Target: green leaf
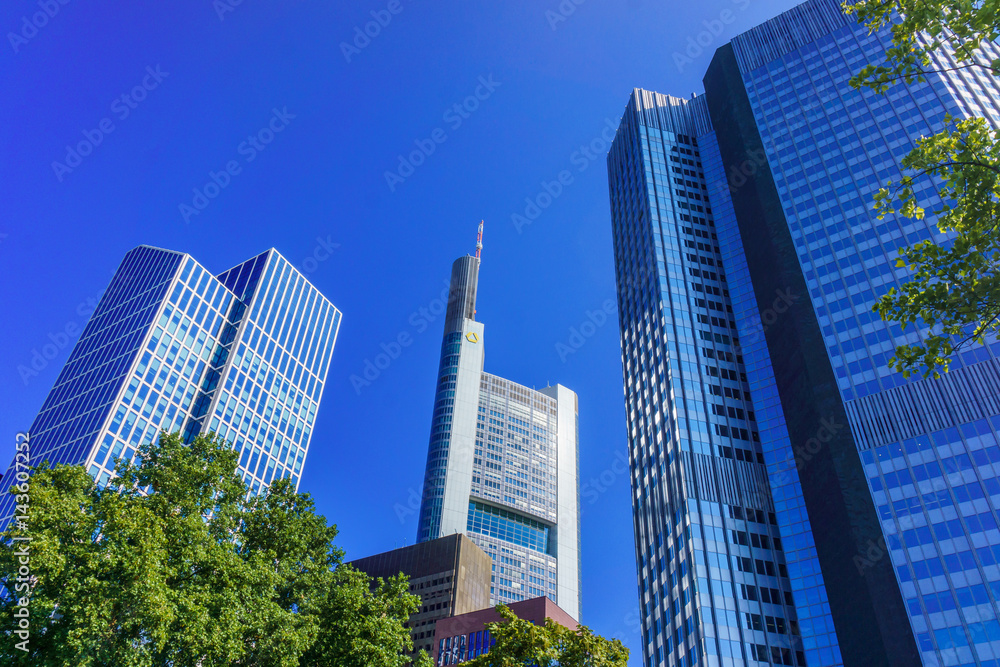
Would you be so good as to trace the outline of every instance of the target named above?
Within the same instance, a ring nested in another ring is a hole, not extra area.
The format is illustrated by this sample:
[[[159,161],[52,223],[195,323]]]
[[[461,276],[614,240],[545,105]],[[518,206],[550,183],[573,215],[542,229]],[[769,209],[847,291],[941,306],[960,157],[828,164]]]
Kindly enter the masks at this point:
[[[341,565],[342,552],[332,543],[338,531],[316,512],[310,496],[297,493],[287,480],[276,481],[264,495],[247,501],[247,489],[237,473],[237,457],[228,444],[212,435],[184,444],[178,434],[163,434],[156,442],[142,447],[133,463],[118,463],[118,475],[100,490],[81,465],[33,468],[29,492],[31,515],[26,530],[12,524],[0,545],[0,583],[10,592],[17,586],[17,544],[8,538],[29,536],[32,582],[30,593],[31,636],[27,652],[16,649],[13,639],[15,598],[0,598],[0,664],[15,666],[152,667],[294,667],[298,665],[373,665],[377,667],[404,667],[412,646],[405,622],[418,603],[402,576],[374,585],[367,576]]]

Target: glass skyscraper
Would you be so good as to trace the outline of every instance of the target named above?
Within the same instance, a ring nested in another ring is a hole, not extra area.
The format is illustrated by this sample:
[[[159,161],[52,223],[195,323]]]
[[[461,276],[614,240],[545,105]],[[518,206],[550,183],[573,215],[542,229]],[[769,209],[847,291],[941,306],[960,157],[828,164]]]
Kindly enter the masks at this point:
[[[421,542],[456,533],[465,533],[492,558],[491,604],[510,603],[545,595],[578,620],[580,606],[577,394],[560,385],[535,390],[484,372],[484,325],[474,319],[480,259],[466,255],[453,263],[417,538]]]
[[[637,90],[633,95],[608,158],[633,488],[634,517],[646,663],[652,665],[808,664],[798,617],[826,635],[833,632],[826,599],[815,599],[813,608],[796,609],[789,564],[778,526],[779,517],[769,489],[762,441],[715,221],[702,147],[711,132],[704,96],[689,101]],[[835,635],[810,648],[815,664],[837,664],[839,657]],[[807,545],[788,544],[789,553],[818,573]]]
[[[32,463],[84,465],[100,485],[107,484],[118,458],[131,459],[139,446],[155,439],[161,430],[182,432],[187,440],[200,433],[216,432],[240,451],[240,474],[256,495],[275,479],[286,477],[298,485],[342,314],[275,250],[269,250],[215,277],[189,255],[142,245],[127,253],[80,337],[30,429]],[[12,511],[12,495],[0,498],[0,516],[5,524]]]
[[[635,90],[608,158],[633,487],[645,664],[968,665],[996,666],[1000,657],[1000,479],[1000,343],[965,350],[942,380],[905,379],[885,366],[896,345],[916,341],[918,334],[881,321],[870,309],[877,297],[907,278],[896,266],[897,248],[926,239],[945,240],[933,219],[876,218],[872,195],[886,181],[900,179],[899,162],[917,138],[943,129],[943,116],[981,116],[1000,126],[1000,90],[994,78],[969,69],[927,76],[927,81],[893,85],[884,96],[852,89],[847,81],[866,64],[883,60],[891,35],[870,32],[844,15],[835,0],[811,0],[733,39],[717,51],[704,79],[705,94],[689,101]],[[941,203],[929,181],[917,193],[930,212]],[[763,511],[766,527],[747,520]],[[764,588],[779,591],[779,606]]]

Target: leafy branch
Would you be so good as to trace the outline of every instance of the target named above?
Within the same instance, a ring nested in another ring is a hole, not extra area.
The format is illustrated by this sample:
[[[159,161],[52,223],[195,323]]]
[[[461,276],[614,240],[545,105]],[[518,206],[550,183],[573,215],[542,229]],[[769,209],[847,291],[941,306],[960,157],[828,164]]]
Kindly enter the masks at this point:
[[[947,116],[948,130],[919,140],[915,149],[903,159],[902,166],[910,172],[893,189],[883,188],[875,196],[879,218],[894,214],[913,219],[922,219],[926,212],[918,203],[914,185],[918,178],[931,178],[937,185],[937,192],[944,204],[935,212],[938,229],[954,238],[942,246],[928,239],[902,250],[896,267],[905,267],[912,272],[910,279],[899,288],[892,288],[878,300],[873,310],[886,320],[899,322],[904,329],[910,324],[921,326],[926,332],[921,342],[898,347],[889,365],[907,375],[916,367],[922,367],[924,376],[937,376],[948,370],[949,362],[959,349],[974,343],[983,344],[989,336],[1000,334],[1000,236],[997,232],[1000,221],[1000,136],[981,117],[955,121]]]

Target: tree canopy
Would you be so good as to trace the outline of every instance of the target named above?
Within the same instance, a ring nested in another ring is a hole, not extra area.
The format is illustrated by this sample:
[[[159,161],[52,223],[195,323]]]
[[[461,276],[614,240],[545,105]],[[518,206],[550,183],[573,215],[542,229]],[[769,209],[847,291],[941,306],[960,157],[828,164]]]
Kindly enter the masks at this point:
[[[945,115],[942,132],[920,139],[901,164],[905,174],[899,182],[886,184],[876,195],[875,204],[880,218],[890,214],[920,220],[927,214],[918,197],[927,181],[943,202],[930,211],[941,233],[949,235],[943,243],[928,239],[901,250],[897,266],[909,268],[911,276],[900,288],[891,288],[872,308],[885,320],[919,329],[921,341],[898,346],[889,364],[906,375],[914,371],[936,377],[947,370],[957,351],[974,343],[982,344],[1000,334],[1000,241],[998,237],[1000,181],[1000,151],[996,129],[982,117],[955,119]],[[913,83],[941,73],[973,70],[992,77],[1000,76],[1000,58],[994,43],[1000,33],[1000,4],[995,0],[974,3],[938,0],[867,0],[844,3],[845,10],[874,31],[891,30],[892,43],[883,62],[867,64],[850,83],[882,93],[897,82]]]
[[[496,643],[487,653],[464,663],[469,667],[523,667],[531,664],[540,667],[626,667],[629,651],[619,640],[609,640],[594,634],[589,628],[580,625],[574,630],[561,626],[548,618],[543,626],[535,625],[531,621],[519,618],[506,606],[500,605],[495,608],[504,621],[487,624],[490,634]]]
[[[995,0],[974,3],[961,0],[861,0],[856,2],[844,1],[844,10],[873,31],[890,30],[893,44],[886,52],[885,62],[867,64],[852,81],[853,86],[867,86],[878,92],[885,92],[890,85],[899,82],[912,83],[923,80],[925,75],[935,72],[975,69],[995,76],[1000,75],[1000,58],[990,54],[983,46],[996,40],[1000,34],[1000,4]]]
[[[8,593],[0,598],[0,663],[41,667],[200,667],[227,666],[294,667],[298,666],[403,667],[413,646],[404,624],[420,599],[408,592],[405,576],[373,581],[342,563],[343,553],[333,542],[338,530],[317,513],[309,495],[297,493],[288,480],[277,480],[264,495],[251,498],[237,471],[237,456],[228,444],[213,436],[199,437],[187,446],[177,434],[164,434],[155,442],[141,448],[133,463],[119,463],[118,475],[100,489],[81,466],[36,467],[30,479],[28,520],[12,524],[0,537],[0,583]],[[15,594],[20,548],[27,543],[30,556],[30,637],[25,652],[16,647],[14,611],[24,593]]]

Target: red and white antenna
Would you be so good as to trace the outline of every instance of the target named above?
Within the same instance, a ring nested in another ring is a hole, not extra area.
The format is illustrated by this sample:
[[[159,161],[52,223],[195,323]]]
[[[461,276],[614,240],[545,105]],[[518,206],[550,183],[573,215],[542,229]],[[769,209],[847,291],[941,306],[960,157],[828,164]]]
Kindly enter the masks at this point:
[[[483,245],[482,241],[483,237],[484,221],[481,220],[480,224],[478,228],[478,232],[476,248],[476,259],[481,262],[481,253]]]

